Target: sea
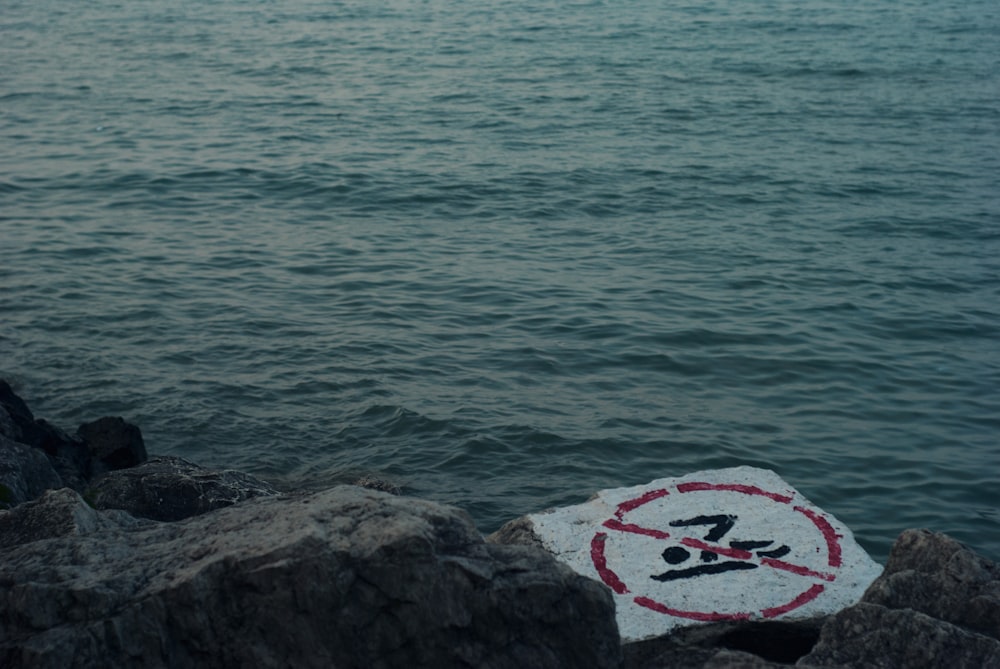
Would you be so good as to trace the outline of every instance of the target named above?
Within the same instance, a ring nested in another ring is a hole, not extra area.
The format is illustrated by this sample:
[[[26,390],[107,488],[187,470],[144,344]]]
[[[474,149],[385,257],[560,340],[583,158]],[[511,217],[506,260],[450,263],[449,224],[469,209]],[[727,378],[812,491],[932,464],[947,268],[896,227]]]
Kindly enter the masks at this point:
[[[319,488],[369,475],[394,483],[410,495],[461,506],[484,534],[523,514],[584,501],[598,490],[742,464],[770,469],[849,527],[874,558],[884,560],[898,532],[916,526],[948,533],[990,558],[1000,557],[1000,4],[993,0],[163,0],[2,0],[0,21],[0,372],[38,415],[72,433],[80,423],[113,414],[141,426],[148,452],[248,472],[287,488]]]

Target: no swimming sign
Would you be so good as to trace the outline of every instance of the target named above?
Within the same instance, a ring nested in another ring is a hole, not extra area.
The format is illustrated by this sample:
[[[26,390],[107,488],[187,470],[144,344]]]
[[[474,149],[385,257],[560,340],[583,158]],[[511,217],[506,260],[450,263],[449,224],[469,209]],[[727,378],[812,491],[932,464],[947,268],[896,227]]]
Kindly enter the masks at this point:
[[[855,603],[882,570],[855,541],[850,531],[833,517],[814,506],[772,471],[740,466],[657,480],[641,486],[602,491],[588,503],[530,515],[534,533],[548,550],[579,573],[602,580],[615,594],[619,629],[624,642],[659,636],[681,625],[754,619],[805,618],[831,613]]]

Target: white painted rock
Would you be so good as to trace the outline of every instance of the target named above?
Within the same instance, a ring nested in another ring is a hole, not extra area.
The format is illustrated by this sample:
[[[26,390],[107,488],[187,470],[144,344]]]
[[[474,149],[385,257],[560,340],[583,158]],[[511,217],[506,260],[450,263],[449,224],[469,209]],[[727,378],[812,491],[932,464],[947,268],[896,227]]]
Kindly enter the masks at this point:
[[[774,472],[750,467],[737,467],[657,480],[644,485],[603,491],[587,503],[529,515],[534,535],[552,553],[579,573],[601,580],[615,593],[619,631],[625,643],[662,635],[677,627],[699,623],[759,619],[802,619],[831,614],[857,602],[882,569],[855,541],[851,532],[835,518],[814,506]]]

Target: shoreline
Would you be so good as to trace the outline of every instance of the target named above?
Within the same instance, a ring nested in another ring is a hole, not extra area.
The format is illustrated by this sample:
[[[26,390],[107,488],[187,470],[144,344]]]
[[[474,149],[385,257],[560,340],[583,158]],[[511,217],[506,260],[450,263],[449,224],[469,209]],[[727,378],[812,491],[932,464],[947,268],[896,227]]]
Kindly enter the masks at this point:
[[[923,530],[907,530],[897,540],[884,571],[856,603],[836,613],[805,621],[757,620],[699,625],[627,644],[619,638],[610,591],[600,582],[575,573],[538,546],[480,534],[464,510],[405,496],[393,484],[373,477],[319,491],[283,492],[254,476],[231,470],[211,470],[177,457],[147,455],[140,429],[117,416],[82,424],[73,436],[35,416],[4,380],[0,382],[0,664],[6,666],[213,666],[311,664],[350,666],[616,667],[626,669],[871,666],[1000,666],[1000,568],[947,536]]]

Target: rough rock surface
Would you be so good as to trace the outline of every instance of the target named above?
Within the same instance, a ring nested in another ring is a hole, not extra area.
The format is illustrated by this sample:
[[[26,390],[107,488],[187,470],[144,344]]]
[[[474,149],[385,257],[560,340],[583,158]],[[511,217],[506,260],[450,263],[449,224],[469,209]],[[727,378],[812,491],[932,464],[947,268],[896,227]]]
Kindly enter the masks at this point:
[[[38,497],[47,489],[62,487],[62,481],[53,468],[48,458],[40,451],[0,435],[0,509],[9,508]]]
[[[911,668],[1000,667],[1000,568],[994,563],[979,556],[946,535],[922,530],[907,530],[895,541],[884,573],[869,588],[859,604],[840,612],[824,625],[818,642],[811,652],[799,661],[804,665],[842,665],[854,667],[906,667]]]
[[[810,654],[800,660],[801,665],[812,666],[883,667],[889,669],[903,666],[909,669],[936,668],[947,669],[1000,667],[1000,642],[993,638],[978,634],[910,609],[892,609],[863,602],[838,613],[824,626],[819,643]]]
[[[91,510],[75,493],[64,489],[0,514],[0,532],[12,539],[0,545],[0,666],[72,667],[618,667],[622,659],[610,593],[603,585],[580,576],[541,551],[529,547],[486,545],[464,512],[425,501],[401,498],[353,486],[343,486],[307,496],[258,498],[173,524],[136,520],[122,513]],[[63,520],[34,536],[30,530],[43,517]]]
[[[79,494],[68,488],[48,491],[37,501],[20,505],[15,511],[0,514],[0,534],[3,538],[3,547],[8,548],[55,538],[94,534],[101,530],[112,530],[149,525],[149,521],[139,520],[121,511],[99,512],[80,502]],[[0,582],[0,587],[12,585]]]
[[[174,521],[198,515],[254,497],[279,493],[273,486],[250,475],[231,470],[218,471],[204,468],[178,457],[157,456],[138,466],[112,471],[96,479],[84,494],[85,499],[97,509],[120,509],[139,517],[163,521]]]
[[[396,484],[390,481],[370,475],[366,475],[354,481],[353,485],[384,492],[395,495],[402,495],[402,488]]]
[[[138,427],[126,422],[123,418],[107,416],[94,421],[82,424],[77,431],[77,436],[83,440],[97,466],[104,471],[121,469],[138,465],[147,460],[147,454],[141,432]]]
[[[534,525],[530,517],[524,516],[506,523],[496,531],[486,537],[487,541],[492,543],[514,545],[530,545],[545,549],[541,538],[534,532]]]
[[[895,609],[908,608],[1000,640],[1000,567],[969,550],[960,543],[944,534],[921,530],[909,530],[902,533],[894,544],[884,575],[869,588],[862,601]]]

